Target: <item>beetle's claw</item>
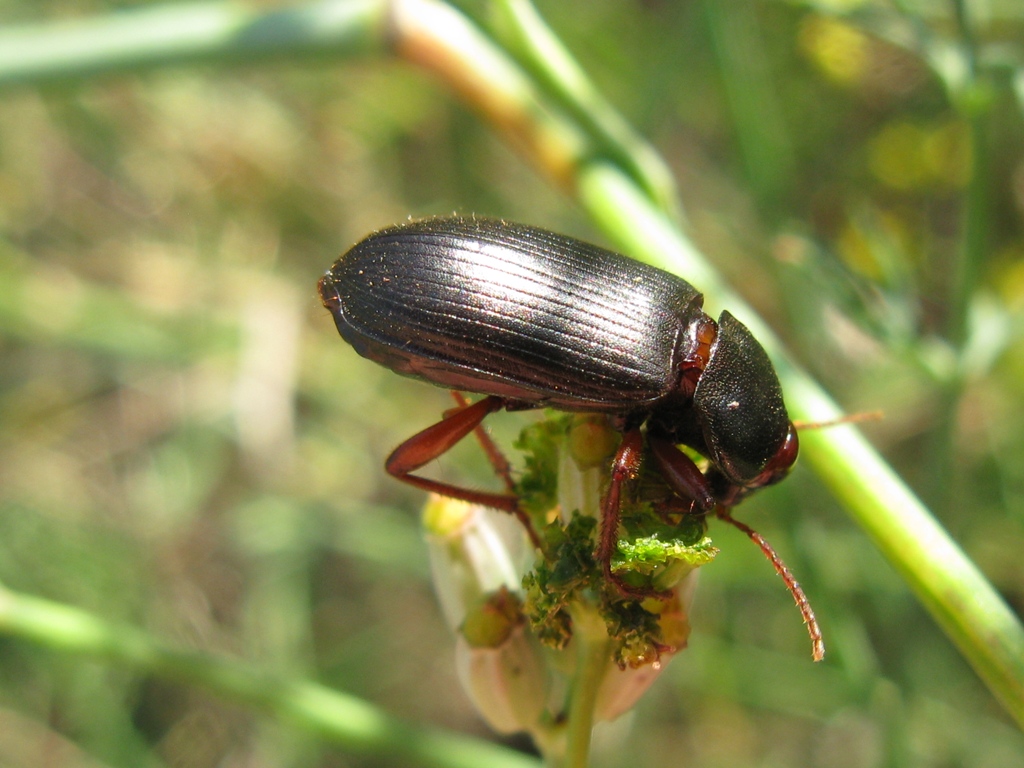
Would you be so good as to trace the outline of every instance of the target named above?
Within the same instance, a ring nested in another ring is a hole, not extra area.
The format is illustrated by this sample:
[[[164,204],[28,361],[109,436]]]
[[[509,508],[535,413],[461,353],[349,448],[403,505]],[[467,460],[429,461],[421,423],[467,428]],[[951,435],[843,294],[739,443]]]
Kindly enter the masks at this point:
[[[659,590],[649,586],[645,587],[628,584],[619,576],[612,571],[610,562],[604,561],[603,568],[606,579],[615,586],[618,591],[623,597],[639,601],[650,598],[662,600],[669,600],[673,595],[672,590]]]

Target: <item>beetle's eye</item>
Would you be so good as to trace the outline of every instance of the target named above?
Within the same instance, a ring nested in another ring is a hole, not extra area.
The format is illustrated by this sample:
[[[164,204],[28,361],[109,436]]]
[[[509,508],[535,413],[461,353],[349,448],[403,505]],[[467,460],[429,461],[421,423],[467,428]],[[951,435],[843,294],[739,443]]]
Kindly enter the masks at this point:
[[[792,423],[790,423],[788,432],[782,445],[773,457],[769,460],[761,474],[751,483],[750,487],[763,487],[778,482],[788,475],[797,458],[799,450],[799,442],[796,429]]]
[[[710,359],[701,376],[694,394],[694,408],[713,461],[732,483],[745,487],[760,487],[764,473],[780,468],[787,450],[796,451],[795,432],[793,449],[785,448],[792,430],[776,374],[764,350],[746,327],[726,311],[719,318],[719,331]]]

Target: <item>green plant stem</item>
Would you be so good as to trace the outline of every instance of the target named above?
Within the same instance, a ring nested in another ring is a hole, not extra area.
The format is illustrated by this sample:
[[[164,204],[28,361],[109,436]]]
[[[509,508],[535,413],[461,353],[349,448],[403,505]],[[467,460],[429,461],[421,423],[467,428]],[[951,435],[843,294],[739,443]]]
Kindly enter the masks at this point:
[[[979,270],[988,255],[989,243],[991,194],[989,188],[991,179],[988,114],[991,98],[986,85],[976,84],[964,98],[967,103],[962,108],[969,127],[971,154],[971,176],[966,191],[961,219],[961,241],[948,290],[946,337],[955,350],[959,364],[942,383],[937,421],[930,437],[930,498],[940,515],[954,513],[958,497],[953,492],[957,471],[954,461],[956,440],[959,428],[960,401],[970,378],[975,375],[976,362],[970,357],[971,317],[972,300],[976,293]]]
[[[756,196],[759,208],[766,217],[778,218],[781,212],[779,204],[793,178],[793,149],[777,96],[779,89],[770,72],[763,64],[767,59],[764,49],[763,34],[755,5],[745,0],[703,0],[702,15],[708,28],[723,88],[732,117],[731,121],[749,185]]]
[[[348,56],[376,47],[383,36],[388,4],[382,0],[326,0],[316,3],[268,10],[233,2],[209,2],[144,8],[92,19],[0,29],[0,86],[74,81],[106,73],[134,71],[153,67],[203,63],[259,62],[273,57]]]
[[[577,644],[577,662],[570,695],[566,736],[566,753],[560,768],[586,768],[588,764],[594,724],[594,718],[597,695],[607,670],[610,657],[610,645],[604,622],[595,612],[588,612],[581,609],[573,612],[573,642]]]
[[[801,434],[802,454],[859,525],[866,531],[1011,715],[1024,727],[1024,629],[1015,614],[918,499],[854,427],[850,426],[808,431]],[[775,362],[793,417],[800,420],[814,421],[831,420],[842,413],[818,384],[788,359],[775,336],[736,295],[724,288],[689,241],[655,210],[630,180],[612,166],[597,164],[580,174],[580,196],[585,206],[610,237],[631,254],[689,276],[697,274],[714,304],[726,305],[747,323]]]
[[[585,131],[598,152],[626,170],[668,216],[674,219],[681,217],[681,205],[672,175],[666,163],[655,151],[622,117],[605,98],[528,0],[497,0],[490,5],[491,12],[497,19],[493,31],[509,52],[533,77],[549,97]]]
[[[568,192],[574,187],[576,168],[590,149],[583,131],[559,112],[545,105],[540,89],[514,61],[459,13],[445,4],[434,0],[394,0],[389,17],[389,42],[395,54],[422,69],[432,73],[457,94],[510,143],[557,185]]]
[[[953,490],[957,473],[954,461],[954,448],[958,431],[959,404],[968,381],[974,373],[975,363],[969,356],[972,301],[976,294],[979,272],[988,255],[991,226],[991,155],[989,138],[992,86],[979,68],[975,33],[967,4],[961,0],[952,0],[960,32],[962,56],[965,62],[965,83],[948,83],[952,98],[968,128],[970,144],[971,171],[964,197],[960,228],[961,240],[944,304],[947,312],[945,333],[960,363],[943,383],[937,410],[938,418],[931,435],[930,466],[930,494],[939,514],[953,514],[957,500]]]
[[[196,685],[234,702],[254,706],[356,752],[390,756],[406,764],[451,768],[537,768],[539,764],[533,759],[495,745],[432,728],[420,728],[397,719],[362,700],[309,681],[272,676],[240,662],[201,653],[176,650],[163,645],[140,630],[108,623],[85,611],[38,598],[22,595],[0,586],[0,633],[48,646],[58,651],[105,659],[174,681]]]

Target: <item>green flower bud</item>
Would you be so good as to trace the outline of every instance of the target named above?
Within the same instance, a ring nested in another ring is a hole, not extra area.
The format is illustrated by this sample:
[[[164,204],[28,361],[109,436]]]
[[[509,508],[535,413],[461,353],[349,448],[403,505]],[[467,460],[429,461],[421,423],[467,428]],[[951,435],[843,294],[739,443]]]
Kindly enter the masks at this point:
[[[580,470],[596,468],[606,468],[608,461],[614,453],[621,435],[612,429],[606,416],[590,414],[580,414],[574,416],[568,435],[568,451]]]

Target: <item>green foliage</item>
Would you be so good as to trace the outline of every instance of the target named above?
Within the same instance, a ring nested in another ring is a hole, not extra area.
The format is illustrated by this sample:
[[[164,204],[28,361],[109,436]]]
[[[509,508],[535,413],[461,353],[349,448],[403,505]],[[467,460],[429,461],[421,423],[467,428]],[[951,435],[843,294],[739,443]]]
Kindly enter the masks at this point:
[[[692,545],[677,536],[663,540],[656,534],[647,537],[621,540],[618,545],[618,556],[613,558],[612,571],[629,580],[628,574],[634,573],[642,577],[655,589],[666,589],[676,584],[692,570],[712,561],[718,552],[707,536]]]
[[[616,436],[603,417],[571,415],[547,419],[524,429],[515,445],[525,454],[526,471],[519,486],[545,547],[522,581],[526,594],[524,611],[538,640],[557,650],[565,650],[580,629],[574,619],[582,613],[601,616],[607,636],[607,654],[622,667],[637,667],[657,661],[662,653],[684,647],[689,631],[677,628],[685,623],[688,610],[674,595],[667,606],[665,599],[697,568],[712,561],[717,552],[705,534],[705,518],[677,513],[672,521],[653,503],[624,504],[622,533],[609,566],[619,584],[612,583],[594,554],[602,506],[599,502],[609,479],[609,435]],[[660,502],[671,496],[666,486],[659,482]],[[679,621],[662,626],[664,617],[678,615]],[[602,462],[591,461],[594,453],[605,455]],[[628,586],[635,594],[625,595],[619,585]],[[636,489],[632,482],[624,490],[628,495]]]
[[[516,485],[516,490],[522,507],[542,528],[545,515],[557,505],[559,452],[569,428],[571,417],[552,417],[525,427],[513,444],[514,448],[521,453],[525,467]]]
[[[593,517],[574,514],[568,525],[563,528],[558,522],[551,523],[544,533],[550,554],[524,577],[523,586],[526,592],[525,611],[537,636],[542,642],[558,649],[565,648],[572,636],[572,623],[568,607],[586,589],[591,588],[600,575],[593,557],[593,536],[597,520]]]

